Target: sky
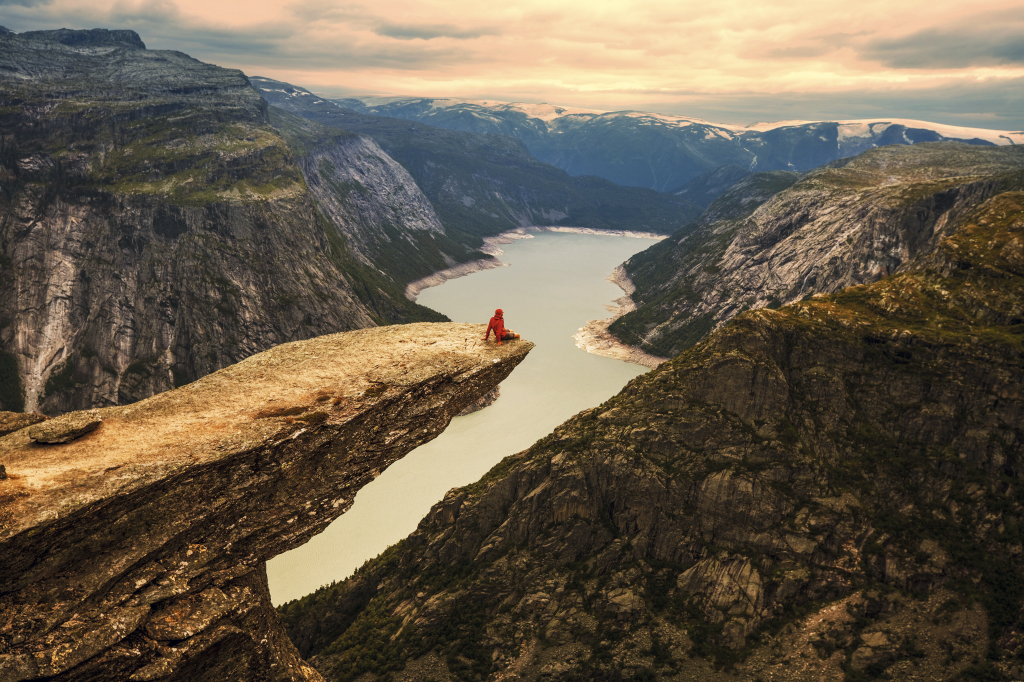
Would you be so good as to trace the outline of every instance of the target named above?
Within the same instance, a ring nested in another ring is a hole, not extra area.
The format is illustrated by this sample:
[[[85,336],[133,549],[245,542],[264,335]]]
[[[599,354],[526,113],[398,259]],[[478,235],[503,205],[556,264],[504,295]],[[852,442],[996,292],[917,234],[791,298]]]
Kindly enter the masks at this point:
[[[811,120],[892,117],[1015,131],[1024,129],[1024,0],[973,2],[942,0],[845,0],[702,0],[509,0],[500,4],[465,0],[285,0],[273,3],[251,0],[0,0],[0,24],[16,31],[50,28],[127,28],[136,30],[150,49],[176,49],[201,60],[302,86],[322,96],[386,95],[538,102],[613,111],[629,109],[698,117],[731,124],[794,119]]]

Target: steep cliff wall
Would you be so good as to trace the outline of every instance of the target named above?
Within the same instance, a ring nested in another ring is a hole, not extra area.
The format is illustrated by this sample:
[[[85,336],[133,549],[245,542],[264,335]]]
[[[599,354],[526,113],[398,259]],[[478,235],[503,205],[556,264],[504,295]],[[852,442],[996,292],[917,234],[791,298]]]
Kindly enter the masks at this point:
[[[961,216],[998,191],[1024,187],[1024,147],[975,147],[951,142],[874,149],[859,156],[822,167],[792,184],[793,175],[779,172],[749,176],[712,204],[696,224],[623,263],[636,288],[632,297],[639,307],[612,324],[609,330],[623,342],[660,356],[673,357],[743,310],[778,306],[821,293],[832,293],[900,271],[920,253],[930,252]]]
[[[405,169],[382,150],[371,138],[324,126],[276,107],[271,107],[271,120],[295,151],[302,174],[323,215],[335,225],[357,257],[391,282],[394,287],[402,289],[411,281],[466,261],[491,258],[486,254],[471,249],[448,236],[430,201]]]
[[[715,680],[1016,679],[1022,674],[1018,658],[1024,638],[1024,480],[1024,192],[999,193],[947,226],[939,245],[888,279],[775,310],[748,311],[672,361],[633,381],[615,399],[576,416],[525,452],[509,457],[477,483],[450,492],[408,538],[347,580],[280,608],[290,636],[304,656],[331,681],[400,671],[406,680]]]
[[[303,543],[351,507],[356,491],[416,446],[437,436],[455,415],[499,384],[533,347],[526,340],[498,346],[481,341],[482,325],[418,324],[363,330],[281,345],[183,387],[128,406],[68,414],[0,437],[0,460],[8,474],[0,489],[0,679],[111,680],[321,680],[299,657],[284,635],[267,595],[265,560]],[[91,426],[95,429],[65,444],[44,444]]]
[[[405,300],[402,291],[356,258],[332,224],[322,218],[285,141],[269,124],[266,104],[241,72],[204,64],[177,52],[148,51],[133,32],[58,31],[0,36],[0,284],[6,294],[0,303],[0,410],[40,410],[52,414],[85,407],[124,404],[185,383],[278,343],[399,320],[444,318]]]

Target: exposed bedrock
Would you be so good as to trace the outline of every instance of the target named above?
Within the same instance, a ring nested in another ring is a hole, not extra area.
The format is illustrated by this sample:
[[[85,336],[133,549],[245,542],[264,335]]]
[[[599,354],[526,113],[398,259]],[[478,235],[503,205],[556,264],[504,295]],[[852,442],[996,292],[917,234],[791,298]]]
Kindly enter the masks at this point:
[[[103,421],[95,429],[63,445],[33,443],[29,426],[0,438],[0,459],[10,476],[0,486],[0,680],[56,679],[61,680],[320,680],[289,643],[270,604],[264,562],[303,543],[349,509],[358,490],[415,447],[438,436],[454,416],[506,378],[534,345],[524,341],[497,346],[481,341],[482,326],[465,324],[416,324],[348,332],[278,346],[190,384],[131,405],[91,411]]]

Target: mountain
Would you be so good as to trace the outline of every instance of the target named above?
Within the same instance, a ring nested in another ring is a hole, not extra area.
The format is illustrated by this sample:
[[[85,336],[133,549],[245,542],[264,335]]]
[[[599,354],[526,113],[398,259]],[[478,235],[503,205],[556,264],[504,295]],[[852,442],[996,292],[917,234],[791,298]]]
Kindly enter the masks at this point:
[[[535,157],[565,170],[572,175],[597,175],[622,185],[648,187],[667,193],[705,172],[723,165],[737,165],[752,171],[789,170],[803,173],[822,165],[878,146],[952,140],[981,145],[1024,144],[1024,131],[1003,131],[969,128],[904,119],[821,121],[786,121],[745,126],[714,123],[697,118],[632,111],[607,112],[537,104],[422,98],[350,98],[336,101],[357,112],[419,121],[447,129],[517,136]]]
[[[773,307],[867,283],[908,268],[918,254],[935,248],[961,216],[980,201],[1006,189],[1024,187],[1024,147],[985,147],[946,142],[872,149],[854,158],[837,161],[802,176],[778,171],[749,175],[716,200],[695,224],[624,262],[623,266],[636,287],[632,297],[638,308],[615,321],[608,329],[624,342],[665,358],[678,354],[739,313],[750,308]]]
[[[124,404],[185,383],[278,343],[395,321],[445,319],[403,298],[404,283],[391,280],[373,269],[318,206],[285,139],[271,126],[266,103],[241,72],[202,63],[178,52],[148,50],[133,31],[63,30],[0,34],[0,266],[0,376],[0,409],[57,413],[80,408]]]
[[[562,225],[671,233],[698,217],[701,208],[684,199],[634,187],[622,187],[597,177],[573,177],[553,166],[535,160],[519,140],[506,136],[458,132],[392,118],[359,114],[293,85],[255,76],[251,80],[271,105],[327,126],[368,136],[407,170],[431,202],[447,233],[475,249],[483,237],[527,225]]]
[[[356,257],[402,290],[409,282],[466,261],[492,258],[449,237],[430,201],[405,169],[378,146],[371,138],[328,127],[271,106],[270,119],[292,149],[303,177],[322,214],[330,220]]]
[[[669,193],[692,201],[703,209],[707,208],[710,204],[741,180],[751,174],[750,170],[740,166],[729,164],[725,164],[704,172],[673,190]]]
[[[450,491],[409,536],[345,580],[278,608],[293,643],[328,680],[865,680],[869,679],[1020,680],[1024,637],[1024,299],[1024,192],[1005,186],[1009,151],[946,144],[876,150],[790,187],[790,229],[796,233],[819,221],[824,209],[805,210],[798,197],[830,198],[836,213],[889,186],[895,193],[877,197],[882,213],[934,197],[935,185],[946,184],[948,209],[937,232],[927,213],[920,215],[917,249],[894,275],[784,307],[747,311],[657,369],[630,382],[619,395],[574,417],[527,450],[507,458],[476,483]],[[966,184],[938,160],[952,162],[977,178]]]

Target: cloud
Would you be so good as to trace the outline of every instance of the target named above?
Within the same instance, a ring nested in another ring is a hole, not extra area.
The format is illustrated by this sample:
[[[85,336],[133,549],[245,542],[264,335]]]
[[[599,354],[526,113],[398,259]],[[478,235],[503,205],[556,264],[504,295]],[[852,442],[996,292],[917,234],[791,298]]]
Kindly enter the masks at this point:
[[[14,6],[31,7],[35,7],[49,4],[54,0],[0,0],[0,7]]]
[[[1009,64],[1024,64],[1024,32],[994,28],[983,31],[975,30],[949,31],[929,30],[894,39],[880,39],[869,42],[861,53],[865,58],[877,61],[891,68],[902,69],[952,69],[976,66],[997,66]]]
[[[720,0],[696,4],[667,0],[515,0],[497,5],[468,0],[292,0],[283,4],[242,0],[53,0],[12,0],[4,0],[4,24],[16,31],[62,27],[134,28],[151,49],[176,49],[201,60],[302,85],[317,92],[539,101],[601,109],[653,109],[739,123],[774,118],[856,117],[861,113],[929,119],[939,115],[998,121],[1003,128],[1024,126],[1024,103],[1019,96],[1024,69],[1024,20],[1018,20],[1019,0],[979,0],[969,5],[959,0],[870,0],[822,5],[818,0]]]
[[[449,38],[461,40],[474,39],[487,35],[495,35],[499,32],[494,28],[471,29],[460,29],[452,25],[430,25],[398,24],[385,22],[378,25],[373,31],[378,35],[404,40],[430,40],[438,38]]]

